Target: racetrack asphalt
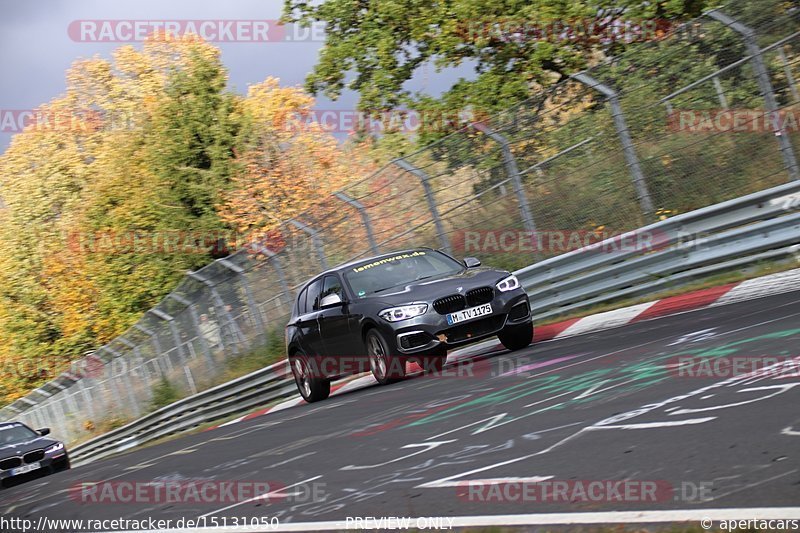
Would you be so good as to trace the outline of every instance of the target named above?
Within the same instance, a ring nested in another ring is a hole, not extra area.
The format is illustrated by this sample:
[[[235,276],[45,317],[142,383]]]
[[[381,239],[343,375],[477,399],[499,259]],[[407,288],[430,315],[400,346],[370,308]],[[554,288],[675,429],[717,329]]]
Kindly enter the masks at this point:
[[[504,515],[533,513],[798,507],[800,493],[800,293],[794,292],[642,322],[591,334],[539,343],[514,353],[500,351],[478,361],[448,368],[442,376],[420,376],[386,387],[376,386],[349,392],[317,404],[306,405],[137,450],[0,492],[1,517],[93,519],[173,519],[205,517],[209,526],[225,518],[270,517],[284,524],[388,516],[429,517]],[[142,485],[172,482],[269,483],[269,497],[237,502],[195,497],[176,502],[151,495],[120,502],[122,482]]]

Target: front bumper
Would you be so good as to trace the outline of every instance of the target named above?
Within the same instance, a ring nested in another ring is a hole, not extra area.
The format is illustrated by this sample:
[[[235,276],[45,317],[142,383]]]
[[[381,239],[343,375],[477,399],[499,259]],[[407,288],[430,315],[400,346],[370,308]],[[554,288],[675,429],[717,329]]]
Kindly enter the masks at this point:
[[[22,474],[16,475],[12,475],[12,470],[0,470],[0,487],[38,478],[47,475],[70,469],[70,463],[68,454],[66,452],[62,455],[54,457],[46,457],[39,461],[41,468]]]
[[[398,353],[405,355],[414,355],[442,347],[453,348],[475,342],[495,335],[506,326],[524,324],[531,321],[529,299],[524,290],[519,289],[505,293],[497,293],[491,302],[492,314],[458,323],[454,325],[449,325],[445,314],[438,314],[430,304],[427,313],[416,318],[395,323],[383,323],[382,328],[387,339],[393,339]]]

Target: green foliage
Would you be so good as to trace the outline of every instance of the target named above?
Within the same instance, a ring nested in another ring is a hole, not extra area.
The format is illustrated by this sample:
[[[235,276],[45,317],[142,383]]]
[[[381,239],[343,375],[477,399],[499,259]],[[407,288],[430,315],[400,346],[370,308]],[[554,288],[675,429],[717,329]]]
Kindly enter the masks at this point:
[[[154,411],[171,404],[181,399],[181,395],[178,389],[165,377],[163,375],[158,383],[153,389],[152,393],[151,408]]]
[[[326,23],[327,33],[326,42],[314,71],[307,79],[307,87],[312,93],[323,92],[335,100],[345,87],[359,92],[361,109],[377,110],[410,104],[430,106],[434,101],[415,98],[404,85],[421,65],[432,61],[439,70],[472,62],[477,76],[471,80],[461,79],[437,100],[442,109],[471,109],[483,111],[497,111],[528,97],[534,87],[546,86],[591,64],[598,52],[617,53],[626,46],[619,41],[609,48],[592,39],[514,39],[502,34],[502,28],[533,26],[543,28],[559,23],[563,25],[599,18],[598,13],[619,14],[629,20],[661,19],[684,20],[700,14],[706,2],[702,0],[667,0],[645,3],[634,0],[584,0],[568,2],[557,0],[457,0],[446,2],[429,2],[425,0],[375,0],[368,2],[329,0],[311,3],[304,0],[284,0],[284,21],[305,24],[321,21]],[[491,29],[499,24],[500,33]]]
[[[226,359],[225,364],[225,372],[214,382],[223,383],[261,369],[279,361],[286,357],[285,348],[285,343],[282,329],[276,328],[272,328],[266,334],[266,340],[265,344],[240,355]]]

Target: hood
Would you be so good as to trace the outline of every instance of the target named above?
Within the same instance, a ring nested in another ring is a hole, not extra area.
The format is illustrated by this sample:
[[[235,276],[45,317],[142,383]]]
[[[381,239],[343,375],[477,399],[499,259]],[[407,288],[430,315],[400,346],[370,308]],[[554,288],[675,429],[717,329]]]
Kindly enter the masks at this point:
[[[0,459],[3,459],[23,455],[28,452],[40,449],[45,449],[60,442],[47,437],[40,437],[24,441],[0,446]]]
[[[429,302],[448,295],[457,294],[465,294],[468,290],[484,286],[493,286],[498,282],[511,274],[507,272],[490,268],[473,268],[455,274],[426,280],[421,280],[413,283],[392,288],[385,292],[369,296],[369,298],[391,305],[407,303],[418,301]]]

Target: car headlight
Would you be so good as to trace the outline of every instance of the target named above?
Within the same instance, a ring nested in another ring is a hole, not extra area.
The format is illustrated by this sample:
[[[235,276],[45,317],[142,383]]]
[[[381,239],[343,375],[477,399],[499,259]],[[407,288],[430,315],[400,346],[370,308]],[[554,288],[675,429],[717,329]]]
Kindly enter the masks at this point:
[[[510,291],[516,289],[520,287],[519,281],[515,275],[511,275],[496,284],[496,288],[501,292],[505,292]]]
[[[427,304],[412,304],[408,305],[390,308],[383,310],[377,315],[390,322],[396,322],[413,318],[421,315],[427,312],[428,306]]]
[[[64,444],[60,442],[58,442],[45,450],[45,453],[49,454],[58,452],[63,450],[64,448]]]

